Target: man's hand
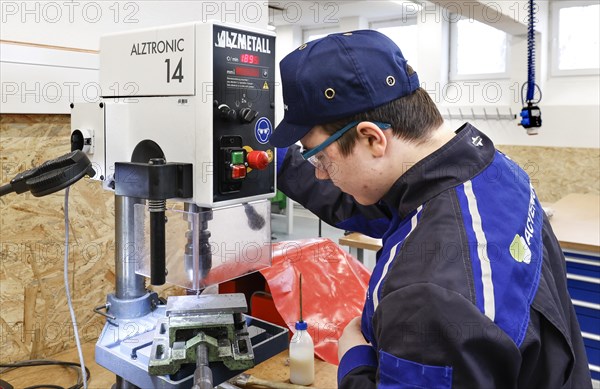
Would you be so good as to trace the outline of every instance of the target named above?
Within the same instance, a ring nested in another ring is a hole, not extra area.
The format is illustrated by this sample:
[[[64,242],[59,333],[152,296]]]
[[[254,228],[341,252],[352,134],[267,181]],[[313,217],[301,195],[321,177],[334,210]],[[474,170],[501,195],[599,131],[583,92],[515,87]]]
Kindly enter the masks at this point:
[[[361,315],[351,320],[345,328],[341,337],[338,342],[338,359],[341,360],[344,354],[351,348],[358,345],[367,345],[369,344],[365,339],[362,333],[361,328]]]

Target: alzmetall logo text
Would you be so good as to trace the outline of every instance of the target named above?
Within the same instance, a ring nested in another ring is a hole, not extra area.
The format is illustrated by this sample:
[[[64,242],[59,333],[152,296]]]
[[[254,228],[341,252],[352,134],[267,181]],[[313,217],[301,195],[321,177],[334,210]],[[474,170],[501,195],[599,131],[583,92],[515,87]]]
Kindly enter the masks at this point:
[[[268,38],[254,36],[252,35],[222,30],[217,36],[217,42],[215,42],[215,47],[248,50],[267,54],[271,53],[269,45],[270,45]]]

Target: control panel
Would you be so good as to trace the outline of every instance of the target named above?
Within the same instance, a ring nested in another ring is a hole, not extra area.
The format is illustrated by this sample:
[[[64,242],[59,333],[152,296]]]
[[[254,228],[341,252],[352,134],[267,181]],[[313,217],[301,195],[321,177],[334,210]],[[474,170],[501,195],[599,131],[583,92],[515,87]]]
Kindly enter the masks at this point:
[[[274,109],[275,37],[262,34],[250,34],[245,31],[216,25],[213,30],[213,57],[214,133],[215,147],[214,154],[218,160],[218,173],[214,177],[214,198],[219,201],[273,192],[275,187],[274,151],[268,147],[268,141],[273,130]]]

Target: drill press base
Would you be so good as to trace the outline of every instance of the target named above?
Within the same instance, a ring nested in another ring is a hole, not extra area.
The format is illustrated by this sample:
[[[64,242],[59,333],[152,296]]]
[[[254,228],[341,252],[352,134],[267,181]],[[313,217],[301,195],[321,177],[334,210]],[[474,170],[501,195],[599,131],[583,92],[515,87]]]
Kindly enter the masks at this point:
[[[177,373],[169,375],[153,376],[148,373],[148,368],[152,353],[152,347],[158,323],[166,317],[166,305],[159,305],[154,311],[145,316],[134,319],[126,319],[108,320],[98,340],[95,350],[96,362],[125,380],[141,388],[181,389],[192,387],[195,364],[191,363],[183,365]],[[254,363],[257,364],[268,359],[288,348],[288,329],[243,314],[247,328],[254,356]],[[212,371],[215,385],[232,378],[244,370],[231,370],[222,362],[211,362],[210,367]]]

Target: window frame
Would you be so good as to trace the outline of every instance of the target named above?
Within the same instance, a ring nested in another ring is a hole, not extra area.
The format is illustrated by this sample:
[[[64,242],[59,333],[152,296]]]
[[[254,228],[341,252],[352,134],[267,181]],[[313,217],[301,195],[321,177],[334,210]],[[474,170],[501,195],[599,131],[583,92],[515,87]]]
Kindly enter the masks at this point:
[[[461,20],[468,20],[468,18],[456,14],[452,14],[449,21],[450,26],[449,37],[449,81],[485,80],[492,79],[499,80],[506,79],[510,79],[511,48],[512,44],[512,35],[501,30],[498,30],[505,33],[507,38],[506,41],[505,66],[505,71],[497,73],[485,73],[459,74],[457,71],[457,62],[458,58],[457,54],[458,42],[458,32],[457,23]],[[496,28],[478,21],[473,19],[474,22],[480,23],[492,28]]]
[[[564,8],[570,8],[594,5],[598,4],[589,1],[579,0],[575,0],[569,1],[561,0],[559,1],[553,1],[551,5],[550,14],[551,22],[550,26],[551,30],[550,39],[550,75],[553,77],[576,76],[598,76],[600,72],[600,67],[594,68],[564,69],[559,69],[559,55],[560,51],[558,47],[559,41],[559,18],[560,10]]]

